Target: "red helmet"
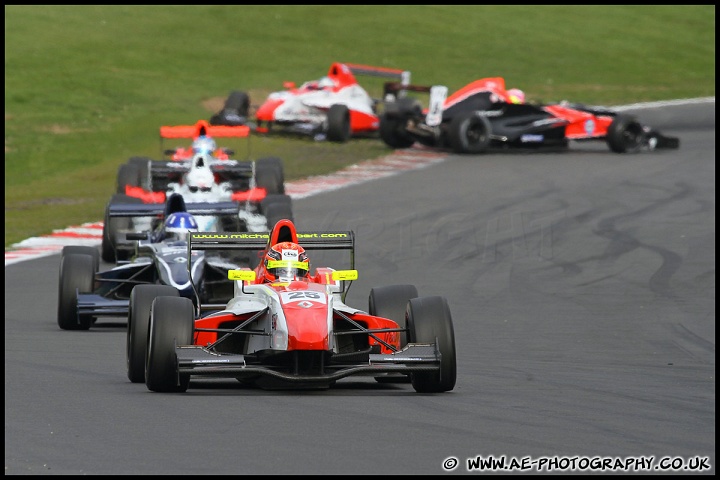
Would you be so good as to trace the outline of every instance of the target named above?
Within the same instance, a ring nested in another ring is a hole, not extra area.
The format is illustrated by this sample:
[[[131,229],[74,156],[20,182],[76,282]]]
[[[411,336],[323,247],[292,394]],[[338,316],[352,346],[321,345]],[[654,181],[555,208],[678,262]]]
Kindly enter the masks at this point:
[[[306,254],[304,248],[292,242],[281,242],[271,247],[267,253],[264,260],[265,272],[265,281],[271,282],[278,281],[290,281],[299,277],[307,277],[309,274],[309,259]]]

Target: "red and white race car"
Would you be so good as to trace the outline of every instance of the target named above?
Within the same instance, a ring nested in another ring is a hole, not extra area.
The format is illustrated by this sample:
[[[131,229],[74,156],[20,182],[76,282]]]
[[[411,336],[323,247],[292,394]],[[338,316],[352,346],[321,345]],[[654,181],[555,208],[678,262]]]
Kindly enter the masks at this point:
[[[398,69],[336,62],[331,65],[326,76],[316,80],[308,81],[298,87],[292,82],[284,82],[285,90],[271,93],[264,102],[256,109],[254,131],[261,133],[268,133],[280,130],[286,133],[310,135],[317,140],[328,140],[338,142],[345,142],[353,136],[359,136],[376,133],[379,128],[378,105],[389,95],[402,94],[402,86],[410,83],[410,72]],[[222,111],[212,117],[210,122],[214,125],[233,125],[244,124],[248,116],[248,96],[243,92],[232,92],[228,98]],[[384,88],[383,99],[373,98],[357,81],[355,75],[363,75],[388,78]]]
[[[233,159],[229,157],[235,153],[232,149],[218,147],[214,138],[246,138],[250,133],[249,126],[211,126],[204,120],[199,120],[195,125],[160,126],[161,140],[172,139],[192,139],[192,146],[164,150],[164,154],[170,157],[170,160],[154,160],[148,157],[133,157],[118,168],[117,183],[117,193],[141,198],[147,203],[163,203],[165,198],[148,196],[160,192],[165,193],[171,184],[179,194],[187,195],[198,192],[201,187],[203,192],[209,192],[211,187],[224,182],[228,183],[228,189],[236,195],[232,200],[241,201],[247,199],[247,191],[252,188],[251,180],[255,179],[255,186],[265,188],[268,194],[284,193],[284,168],[281,160],[276,157],[261,158],[256,161]],[[181,188],[189,187],[188,191],[177,191]]]
[[[190,233],[188,240],[188,259],[196,251],[233,252],[237,250],[260,250],[263,260],[255,269],[243,268],[227,271],[234,288],[233,298],[223,304],[200,304],[181,296],[177,289],[164,285],[138,285],[133,290],[130,301],[127,342],[128,378],[138,383],[144,380],[149,390],[159,392],[185,392],[190,385],[190,378],[234,378],[245,384],[265,388],[327,389],[339,380],[351,376],[368,376],[379,382],[410,382],[416,392],[437,393],[453,390],[456,382],[456,356],[453,324],[447,300],[439,295],[419,297],[414,285],[390,285],[370,289],[367,311],[345,304],[345,297],[350,284],[359,274],[354,268],[354,235],[352,231],[325,231],[297,232],[291,220],[280,220],[269,233]],[[330,267],[315,267],[312,272],[305,250],[351,250],[349,270],[336,270]]]

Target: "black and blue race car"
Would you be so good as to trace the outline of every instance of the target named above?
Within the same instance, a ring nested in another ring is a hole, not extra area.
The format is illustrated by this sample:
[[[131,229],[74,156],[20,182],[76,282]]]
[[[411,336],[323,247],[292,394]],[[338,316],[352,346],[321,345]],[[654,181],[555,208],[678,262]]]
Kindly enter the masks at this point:
[[[134,248],[128,260],[120,261],[112,268],[101,271],[99,249],[91,246],[67,246],[63,248],[59,272],[58,326],[64,330],[87,330],[93,325],[98,317],[128,317],[133,288],[138,285],[155,284],[160,288],[166,287],[182,296],[196,300],[191,282],[195,283],[204,304],[225,303],[233,294],[232,282],[227,279],[227,270],[254,264],[252,258],[231,258],[220,254],[209,256],[201,252],[194,252],[188,259],[187,243],[158,238],[158,229],[126,233]],[[177,212],[185,212],[195,215],[202,215],[209,211],[237,215],[238,205],[234,202],[213,203],[208,205],[200,203],[185,203],[179,195],[172,195],[165,204],[116,204],[109,207],[109,214],[114,218],[126,218],[138,216],[155,216],[160,219]]]

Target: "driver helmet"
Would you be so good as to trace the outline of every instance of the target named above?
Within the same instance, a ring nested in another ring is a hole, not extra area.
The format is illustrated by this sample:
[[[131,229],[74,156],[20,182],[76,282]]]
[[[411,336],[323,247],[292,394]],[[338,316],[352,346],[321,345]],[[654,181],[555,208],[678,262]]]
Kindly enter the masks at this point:
[[[198,232],[198,223],[192,215],[186,212],[177,212],[169,215],[164,223],[162,239],[169,242],[180,241],[187,241],[188,232],[191,231]]]
[[[521,104],[525,102],[525,95],[523,91],[516,88],[512,88],[507,91],[509,102],[516,104]]]
[[[194,141],[192,145],[192,149],[194,154],[212,154],[217,148],[216,142],[211,138],[204,135],[199,135]]]
[[[318,82],[318,87],[321,89],[329,88],[333,88],[336,86],[336,82],[331,78],[327,76],[321,78]]]
[[[288,282],[298,278],[306,278],[309,274],[309,259],[305,252],[304,248],[293,242],[281,242],[271,247],[265,256],[264,262],[265,270],[265,281],[270,282],[279,281],[284,282]]]

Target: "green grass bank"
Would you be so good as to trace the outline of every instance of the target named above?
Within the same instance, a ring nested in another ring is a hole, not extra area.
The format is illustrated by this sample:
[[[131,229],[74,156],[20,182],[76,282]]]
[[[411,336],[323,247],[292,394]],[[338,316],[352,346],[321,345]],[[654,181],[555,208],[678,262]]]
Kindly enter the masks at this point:
[[[113,192],[118,166],[133,155],[160,156],[159,126],[189,124],[215,113],[230,90],[246,90],[256,105],[271,91],[280,89],[284,80],[300,82],[322,76],[333,61],[369,64],[411,70],[414,84],[447,84],[451,91],[483,76],[504,76],[508,85],[524,89],[529,100],[553,101],[562,99],[607,105],[715,95],[715,6],[536,6],[312,6],[5,6],[5,246],[70,225],[102,219],[105,204]],[[284,159],[287,181],[330,172],[361,161],[390,153],[381,140],[359,139],[342,145],[295,138],[254,137],[250,141],[250,157],[274,154]],[[243,159],[248,140],[243,140],[232,145]]]

